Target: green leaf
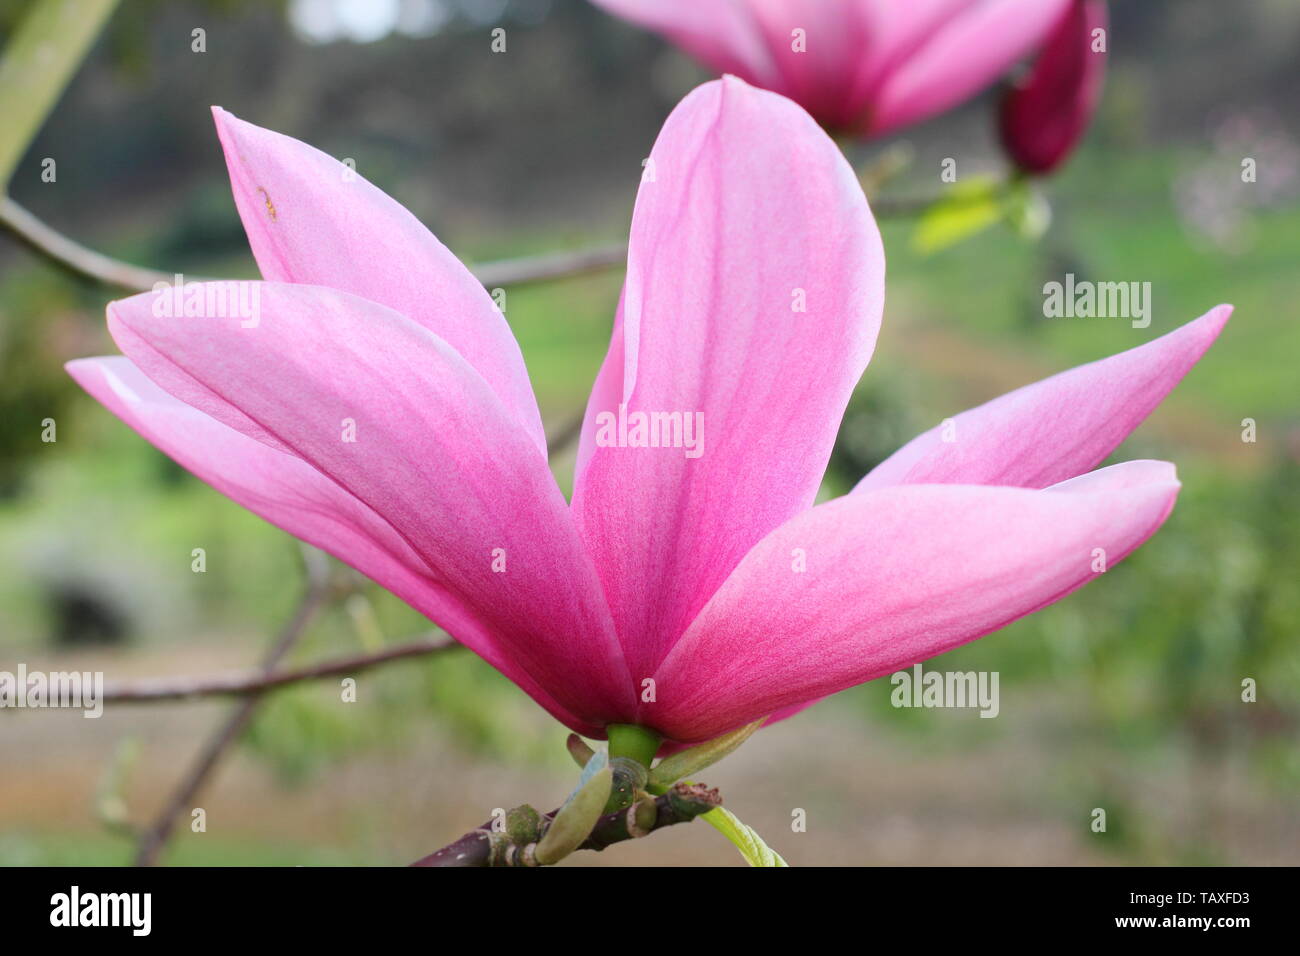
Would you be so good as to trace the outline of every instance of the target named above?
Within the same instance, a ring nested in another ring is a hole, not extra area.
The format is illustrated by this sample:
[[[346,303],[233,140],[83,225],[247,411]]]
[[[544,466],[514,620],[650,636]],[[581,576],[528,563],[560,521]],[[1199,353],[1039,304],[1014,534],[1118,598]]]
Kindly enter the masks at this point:
[[[913,249],[924,254],[930,254],[949,247],[997,223],[1004,215],[1001,184],[993,177],[975,177],[951,186],[945,197],[932,205],[923,213],[912,238]]]
[[[760,867],[788,867],[787,863],[775,851],[771,849],[753,829],[743,823],[733,814],[723,807],[719,807],[702,815],[701,819],[706,821],[725,836],[740,852],[751,866]]]
[[[0,192],[6,189],[15,169],[115,6],[118,0],[41,0],[33,3],[9,41],[0,60],[0,170]]]
[[[719,761],[732,752],[760,728],[767,718],[763,718],[733,732],[680,752],[662,760],[650,771],[648,789],[653,793],[664,793],[675,781],[691,775]]]

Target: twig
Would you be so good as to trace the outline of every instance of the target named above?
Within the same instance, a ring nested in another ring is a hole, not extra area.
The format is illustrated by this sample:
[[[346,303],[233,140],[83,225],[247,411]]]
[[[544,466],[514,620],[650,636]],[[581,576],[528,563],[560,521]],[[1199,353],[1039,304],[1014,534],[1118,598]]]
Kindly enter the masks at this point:
[[[924,213],[927,209],[941,198],[937,196],[914,196],[916,197],[879,198],[870,200],[871,211],[876,218],[883,219],[902,219],[914,217]]]
[[[151,290],[160,282],[173,282],[175,277],[159,271],[121,262],[90,249],[66,237],[6,196],[0,196],[0,225],[28,247],[75,275],[92,278],[109,285],[137,292]],[[481,264],[471,270],[485,287],[512,286],[566,278],[590,273],[621,265],[627,257],[627,242],[615,242],[580,250],[544,254]],[[872,202],[873,213],[879,218],[905,218],[918,215],[936,200],[934,196],[895,199],[879,198]]]
[[[142,832],[135,860],[136,866],[149,866],[154,864],[170,836],[177,819],[192,803],[208,777],[231,744],[235,742],[247,726],[262,698],[260,694],[253,694],[243,698],[202,748],[198,757],[151,825]],[[292,618],[280,632],[262,662],[262,671],[269,676],[301,637],[328,595],[328,561],[323,553],[305,546],[303,552],[307,568],[308,586]]]
[[[547,437],[547,447],[548,455],[553,455],[564,449],[574,440],[578,437],[581,431],[585,416],[584,412],[580,411],[574,415],[552,434]]]
[[[648,815],[647,808],[638,804],[601,816],[580,849],[599,851],[613,844],[642,837],[665,827],[687,822],[723,804],[718,791],[699,784],[678,783],[653,801],[653,816]],[[527,845],[511,839],[508,833],[494,830],[490,821],[432,854],[412,863],[411,867],[472,867],[536,865]],[[543,818],[548,822],[559,811],[552,811]]]
[[[172,282],[174,277],[156,271],[115,260],[78,244],[39,219],[7,196],[0,196],[0,225],[30,248],[75,275],[93,278],[106,284],[134,291],[149,291],[159,282]]]
[[[150,291],[160,282],[171,283],[175,277],[159,271],[122,262],[92,250],[68,238],[7,196],[0,196],[0,225],[29,248],[75,275],[95,279],[106,284],[135,292]],[[485,287],[509,286],[569,277],[597,271],[623,263],[626,257],[627,243],[614,243],[581,250],[552,253],[485,263],[471,270]]]
[[[861,164],[853,163],[857,168],[858,177],[865,193],[869,196],[876,196],[887,183],[911,165],[915,155],[915,149],[907,142],[896,142],[874,156],[869,163]],[[855,151],[842,142],[841,147],[851,161]]]
[[[129,703],[187,700],[216,696],[259,694],[295,683],[357,673],[392,661],[436,654],[462,647],[456,640],[450,638],[440,641],[425,639],[395,645],[382,650],[275,672],[239,672],[220,675],[154,679],[120,683],[106,686],[102,695],[104,702]]]
[[[542,254],[483,264],[470,269],[485,287],[490,288],[570,277],[621,265],[627,260],[627,242],[614,242],[581,250]]]

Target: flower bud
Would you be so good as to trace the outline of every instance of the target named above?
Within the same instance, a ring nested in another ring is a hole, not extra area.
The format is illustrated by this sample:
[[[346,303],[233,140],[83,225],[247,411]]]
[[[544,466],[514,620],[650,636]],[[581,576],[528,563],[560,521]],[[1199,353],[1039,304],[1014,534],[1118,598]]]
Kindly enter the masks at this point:
[[[557,862],[577,849],[586,839],[602,814],[611,791],[613,775],[611,769],[607,766],[594,774],[566,803],[558,812],[535,849],[534,856],[537,863],[547,865]]]
[[[1105,69],[1107,10],[1104,0],[1075,0],[1049,35],[1028,74],[1007,92],[1000,109],[1000,131],[1003,145],[1016,165],[1028,173],[1045,174],[1054,169],[1068,156],[1088,126],[1100,94]]]
[[[584,768],[594,755],[595,751],[575,733],[570,733],[566,741],[566,748],[571,756],[580,768]]]

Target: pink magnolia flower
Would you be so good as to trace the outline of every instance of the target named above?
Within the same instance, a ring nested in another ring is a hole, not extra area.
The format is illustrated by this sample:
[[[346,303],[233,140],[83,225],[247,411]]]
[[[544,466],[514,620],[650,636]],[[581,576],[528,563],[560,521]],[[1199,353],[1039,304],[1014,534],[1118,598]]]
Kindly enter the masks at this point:
[[[794,99],[828,128],[870,137],[880,136],[954,108],[981,91],[1042,43],[1066,12],[1073,0],[708,0],[592,0],[610,12],[659,33],[709,67]]]
[[[1146,345],[1008,394],[955,418],[955,442],[937,429],[914,440],[865,477],[849,496],[813,506],[841,416],[873,350],[884,302],[884,256],[878,231],[852,169],[810,116],[789,100],[730,77],[698,87],[669,117],[653,149],[655,176],[642,182],[632,222],[626,283],[608,355],[593,387],[569,506],[549,470],[540,418],[517,343],[489,296],[449,251],[397,203],[321,151],[214,110],[239,209],[262,273],[259,319],[162,316],[150,293],[110,304],[108,326],[125,356],[74,360],[68,370],[93,396],[184,467],[270,522],[351,564],[450,631],[576,732],[602,738],[609,724],[640,724],[677,743],[700,741],[923,660],[1001,627],[1091,581],[1098,547],[1111,567],[1153,533],[1170,512],[1179,486],[1170,463],[1139,460],[1089,472],[1152,410],[1213,341],[1231,311],[1225,306]],[[598,439],[602,417],[675,412],[703,416],[703,453]]]
[[[1094,31],[1106,29],[1107,9],[1104,0],[1075,0],[1046,41],[1032,68],[1024,78],[1009,90],[1002,103],[999,117],[1002,142],[1009,155],[1023,170],[1040,174],[1050,172],[1065,159],[1086,130],[1099,99],[1105,70],[1106,47],[1097,48]]]

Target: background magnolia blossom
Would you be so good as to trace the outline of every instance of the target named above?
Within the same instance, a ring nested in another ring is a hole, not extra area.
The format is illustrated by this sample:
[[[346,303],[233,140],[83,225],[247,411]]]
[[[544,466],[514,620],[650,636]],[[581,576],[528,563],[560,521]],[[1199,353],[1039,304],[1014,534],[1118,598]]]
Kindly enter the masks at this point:
[[[978,94],[1031,53],[1035,63],[1025,82],[1009,97],[1003,112],[1004,141],[1013,160],[1031,172],[1045,173],[1059,163],[1085,129],[1095,106],[1104,69],[1106,9],[1104,0],[828,0],[816,3],[781,0],[720,0],[712,4],[683,0],[591,0],[600,7],[661,34],[715,70],[728,72],[796,100],[828,129],[875,139],[940,114]]]

